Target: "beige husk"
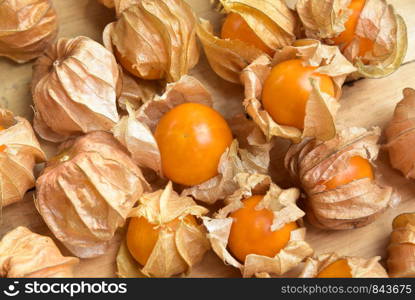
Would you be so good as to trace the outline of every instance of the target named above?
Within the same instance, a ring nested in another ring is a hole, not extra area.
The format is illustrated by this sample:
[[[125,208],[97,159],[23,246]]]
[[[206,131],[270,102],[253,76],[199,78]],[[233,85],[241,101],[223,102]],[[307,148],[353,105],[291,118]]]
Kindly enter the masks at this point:
[[[357,257],[340,256],[335,253],[326,253],[318,256],[314,258],[307,258],[304,268],[299,276],[301,278],[313,278],[317,277],[320,272],[327,267],[338,260],[345,259],[350,267],[352,278],[387,278],[388,274],[379,262],[381,258],[378,256],[368,259]]]
[[[60,146],[59,155],[49,160],[45,168],[36,183],[36,195],[35,202],[37,209],[52,232],[76,256],[84,258],[95,257],[105,253],[117,228],[122,227],[131,209],[142,194],[148,187],[139,168],[133,162],[122,145],[109,133],[101,131],[97,131],[78,138],[69,140]]]
[[[127,7],[120,14],[117,21],[107,25],[103,34],[104,43],[109,50],[118,52],[121,57],[130,64],[141,79],[165,79],[170,83],[178,80],[197,64],[199,57],[199,51],[196,39],[196,18],[190,6],[183,0],[143,0]]]
[[[387,208],[391,201],[392,188],[380,186],[376,181],[368,178],[359,179],[333,189],[327,189],[323,183],[331,179],[341,170],[347,167],[347,163],[351,157],[359,156],[373,162],[377,157],[379,149],[377,143],[380,133],[380,128],[373,128],[370,132],[362,128],[351,127],[340,131],[334,139],[324,142],[313,139],[306,139],[299,144],[291,146],[285,158],[285,165],[292,177],[296,179],[307,194],[306,207],[307,217],[310,223],[317,227],[326,229],[339,230],[356,228],[369,224]]]
[[[0,145],[6,148],[0,152],[0,209],[8,205],[16,202],[22,199],[26,192],[35,185],[35,178],[33,172],[35,164],[46,160],[46,156],[42,150],[30,124],[27,120],[19,117],[15,117],[11,111],[0,108],[0,124],[5,130],[0,130]]]
[[[56,38],[58,31],[58,22],[56,13],[50,0],[21,0],[17,1],[7,0],[0,0],[0,56],[7,57],[19,63],[23,63],[33,59],[41,55],[45,50]]]
[[[277,51],[272,61],[266,56],[261,56],[245,69],[241,75],[241,80],[244,84],[245,88],[245,96],[244,105],[247,112],[259,126],[267,138],[270,139],[274,136],[290,139],[294,142],[299,142],[306,137],[315,137],[322,140],[328,140],[334,137],[336,131],[335,120],[335,116],[339,106],[338,100],[341,96],[342,86],[347,76],[356,70],[350,62],[342,55],[337,47],[324,45],[317,41],[310,40],[308,45],[297,47],[291,46],[287,46]],[[303,131],[291,126],[280,125],[276,123],[268,113],[263,109],[261,101],[263,85],[271,71],[272,67],[282,62],[291,59],[302,59],[305,65],[317,67],[316,73],[324,74],[330,76],[333,81],[335,89],[335,98],[321,91],[317,79],[310,79],[313,89],[307,102],[305,119]]]
[[[415,130],[415,90],[407,88],[403,92],[403,99],[396,106],[392,119],[386,128],[385,133],[387,140],[386,148],[389,153],[389,157],[391,164],[394,168],[399,170],[404,174],[406,178],[415,178]]]
[[[98,0],[98,2],[99,2],[105,6],[109,8],[113,8],[115,7],[115,3],[113,3],[117,0]]]
[[[203,225],[195,225],[186,222],[185,217],[189,215],[200,217],[209,212],[206,208],[197,205],[192,198],[179,196],[172,188],[172,184],[170,181],[164,190],[159,190],[152,193],[144,194],[140,199],[140,204],[130,212],[129,217],[143,217],[150,223],[159,229],[159,236],[153,250],[144,266],[140,266],[131,256],[125,243],[120,248],[117,258],[118,272],[118,276],[123,278],[148,276],[149,277],[169,277],[189,271],[196,264],[201,261],[206,251],[210,248]],[[175,219],[179,219],[179,223],[173,228],[167,224]]]
[[[415,213],[405,213],[395,218],[392,225],[393,229],[388,247],[388,251],[387,266],[390,277],[415,277]]]
[[[110,130],[119,120],[116,104],[116,98],[121,86],[120,73],[119,68],[113,55],[100,44],[87,37],[77,37],[72,39],[62,38],[47,50],[45,54],[38,59],[34,66],[32,84],[32,91],[35,111],[34,128],[43,139],[54,142],[61,142],[70,137],[97,130]]]
[[[290,239],[285,247],[277,254],[273,257],[267,257],[253,254],[249,254],[246,258],[243,265],[228,251],[227,246],[229,236],[233,220],[229,215],[243,206],[241,201],[255,194],[266,195],[257,206],[260,209],[264,208],[269,209],[274,212],[275,219],[272,225],[272,230],[277,230],[284,226],[285,224],[296,221],[300,224],[305,213],[295,205],[300,194],[300,190],[293,188],[285,190],[280,188],[272,182],[269,176],[257,174],[239,173],[235,178],[239,188],[230,196],[225,200],[226,206],[217,212],[213,218],[203,217],[204,223],[208,231],[208,237],[214,251],[225,263],[239,269],[244,277],[250,277],[254,276],[261,277],[277,276],[282,275],[297,265],[307,257],[313,254],[312,248],[304,241],[306,228],[302,227],[291,232]]]
[[[33,277],[36,278],[62,278],[73,277],[73,266],[79,263],[79,259],[72,257],[64,257],[50,237],[40,235],[32,232],[25,227],[17,227],[5,235],[0,242],[0,277],[15,278]]]
[[[359,19],[355,32],[356,38],[346,45],[338,45],[346,57],[358,67],[358,74],[365,77],[376,78],[386,76],[397,70],[402,63],[406,53],[407,47],[407,32],[405,23],[401,16],[397,15],[392,5],[388,5],[385,0],[366,0],[364,7],[360,15]],[[296,8],[304,26],[307,36],[313,38],[320,39],[330,44],[334,42],[329,38],[333,38],[341,34],[345,29],[345,24],[352,11],[346,8],[349,6],[350,0],[328,0],[324,1],[314,0],[298,0]],[[359,57],[359,38],[365,38],[374,42],[373,50],[365,54],[364,57]]]
[[[219,0],[223,9],[223,13],[237,13],[243,18],[265,44],[271,49],[275,50],[291,44],[295,39],[295,32],[297,25],[297,19],[282,0],[267,0],[263,1],[249,0]],[[261,55],[265,54],[264,52],[239,40],[222,39],[214,34],[212,26],[208,21],[201,19],[197,32],[205,51],[206,55],[211,66],[214,71],[225,80],[236,83],[242,83],[240,80],[240,75],[243,69]]]
[[[164,94],[156,97],[142,105],[135,113],[130,107],[128,116],[123,117],[113,130],[114,135],[130,152],[135,162],[140,166],[152,169],[162,176],[160,152],[153,133],[161,117],[171,109],[181,104],[188,102],[200,103],[211,107],[213,102],[210,94],[198,80],[190,76],[184,76],[177,82],[168,85]],[[218,175],[203,183],[183,190],[182,196],[192,195],[195,199],[211,204],[234,192],[237,187],[233,179],[238,172],[248,172],[267,173],[269,164],[269,152],[272,147],[272,143],[267,142],[264,136],[254,123],[241,116],[237,116],[229,122],[236,138],[229,149],[222,155],[218,168]]]

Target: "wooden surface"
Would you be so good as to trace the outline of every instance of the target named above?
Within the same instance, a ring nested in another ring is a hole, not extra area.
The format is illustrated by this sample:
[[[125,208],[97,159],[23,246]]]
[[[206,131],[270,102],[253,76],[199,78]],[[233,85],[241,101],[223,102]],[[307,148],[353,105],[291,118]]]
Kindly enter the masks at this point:
[[[415,0],[388,0],[405,19],[408,27],[409,41],[408,53],[403,66],[395,73],[387,78],[375,80],[364,79],[345,86],[341,102],[342,106],[338,118],[338,126],[361,126],[366,127],[379,126],[383,128],[390,118],[396,103],[401,99],[403,87],[415,87]],[[385,257],[385,250],[391,230],[391,220],[401,212],[415,211],[415,189],[414,182],[403,178],[400,173],[394,170],[389,166],[387,154],[382,151],[377,162],[377,176],[394,188],[401,201],[396,207],[391,208],[375,222],[370,225],[360,229],[336,232],[319,230],[308,226],[307,240],[314,248],[317,254],[335,250],[341,254],[368,257],[378,255]],[[113,20],[113,12],[100,5],[94,0],[53,0],[57,9],[60,21],[60,36],[71,37],[83,34],[101,42],[101,33],[105,25]],[[18,65],[0,57],[0,105],[28,119],[32,118],[30,87],[31,75],[31,64]],[[215,96],[215,107],[228,117],[241,110],[242,88],[223,81],[212,72],[204,57],[198,66],[190,72],[202,81]],[[33,192],[29,192],[23,201],[10,206],[4,209],[0,229],[0,237],[10,230],[20,225],[26,226],[38,233],[51,235],[49,231],[33,206]],[[82,277],[110,277],[115,275],[115,256],[122,233],[117,233],[111,250],[105,255],[94,259],[83,260],[76,270],[76,275]],[[195,277],[207,277],[240,276],[237,271],[224,265],[213,253],[208,253],[202,263],[195,267],[190,276]],[[220,24],[220,16],[210,8],[210,0],[186,0],[192,5],[199,16]],[[273,161],[273,175],[275,180],[282,185],[287,185],[280,159],[283,145],[280,149],[276,149]],[[49,155],[54,154],[54,146],[48,143],[41,143]],[[63,252],[69,256],[68,251],[61,247]]]

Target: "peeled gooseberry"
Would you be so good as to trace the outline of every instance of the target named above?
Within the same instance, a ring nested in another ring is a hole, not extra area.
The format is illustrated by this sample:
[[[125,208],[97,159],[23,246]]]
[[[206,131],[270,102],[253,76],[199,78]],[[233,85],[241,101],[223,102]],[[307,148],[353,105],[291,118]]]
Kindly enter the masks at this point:
[[[312,87],[310,82],[310,78],[315,78],[319,80],[321,91],[334,97],[335,93],[334,85],[332,79],[327,75],[316,73],[316,67],[308,66],[304,66],[303,61],[298,59],[293,59],[282,62],[276,65],[272,70],[269,76],[266,80],[264,84],[262,96],[262,103],[265,109],[278,124],[296,127],[301,130],[304,129],[304,123],[306,106]]]
[[[275,216],[271,210],[265,209],[257,210],[256,207],[263,198],[263,195],[257,195],[243,200],[243,207],[235,211],[230,215],[233,219],[232,225],[228,241],[228,246],[230,251],[240,262],[244,262],[247,255],[252,254],[274,257],[279,251],[285,247],[290,239],[291,231],[298,228],[296,222],[287,223],[280,229],[272,232],[271,227]]]
[[[345,185],[355,180],[366,178],[373,179],[374,177],[372,166],[368,160],[360,156],[352,156],[347,163],[347,167],[343,169],[337,174],[329,180],[323,183],[327,189],[334,189],[340,186]]]
[[[239,40],[260,50],[266,53],[272,57],[275,51],[266,45],[251,28],[245,20],[239,14],[235,13],[230,13],[227,17],[222,27],[221,35],[222,39]]]
[[[163,225],[151,224],[146,218],[142,217],[135,217],[131,219],[128,227],[127,236],[126,243],[127,241],[127,247],[130,253],[139,264],[143,266],[146,264],[155,246],[158,239],[160,230],[160,226],[166,227],[170,230],[175,231],[179,223],[179,219],[177,218],[170,222]],[[196,219],[191,215],[187,215],[183,220],[189,225],[197,226]]]
[[[317,276],[317,278],[352,278],[351,269],[346,259],[340,259],[331,264],[322,270],[320,272]]]
[[[231,131],[227,123],[221,115],[216,111],[208,106],[196,103],[185,103],[174,108],[165,114],[159,122],[155,132],[155,137],[157,141],[161,155],[162,169],[165,176],[174,182],[188,186],[196,185],[206,181],[212,178],[218,174],[218,167],[221,156],[231,144],[233,139]]]
[[[347,47],[356,37],[359,41],[359,52],[358,56],[362,57],[368,52],[373,50],[374,44],[372,40],[365,38],[356,36],[355,32],[360,16],[365,4],[366,0],[352,0],[348,8],[353,11],[351,15],[345,24],[345,30],[341,34],[336,37],[332,39],[335,45],[342,47]]]

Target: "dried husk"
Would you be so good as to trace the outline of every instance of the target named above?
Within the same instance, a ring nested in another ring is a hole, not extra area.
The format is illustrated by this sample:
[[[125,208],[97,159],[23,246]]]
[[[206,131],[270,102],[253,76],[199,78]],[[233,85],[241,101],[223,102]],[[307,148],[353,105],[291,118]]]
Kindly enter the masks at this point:
[[[105,6],[109,8],[113,8],[115,7],[115,3],[113,3],[117,0],[98,0],[98,2],[99,2]]]
[[[207,213],[207,209],[196,204],[192,198],[180,196],[173,190],[171,181],[169,182],[165,189],[143,195],[140,199],[140,204],[130,212],[129,217],[142,217],[146,218],[148,222],[159,228],[159,237],[149,258],[145,266],[141,266],[131,257],[125,244],[121,246],[117,258],[118,272],[118,276],[123,278],[148,276],[149,277],[168,277],[190,271],[194,265],[201,261],[206,251],[210,249],[209,243],[206,237],[206,231],[203,225],[196,225],[185,223],[185,217],[191,215],[198,218]],[[174,229],[166,225],[175,219],[180,219]]]
[[[8,205],[19,201],[24,197],[25,193],[35,185],[35,178],[33,172],[35,164],[46,160],[46,156],[42,150],[33,130],[30,124],[26,119],[14,116],[12,112],[4,109],[0,109],[0,125],[5,129],[0,131],[0,144],[3,149],[0,153],[0,209]]]
[[[56,13],[51,0],[0,0],[0,56],[7,57],[19,63],[24,63],[33,59],[41,55],[45,50],[56,38],[58,31],[58,22]]]
[[[379,262],[381,257],[377,256],[369,259],[357,257],[341,256],[335,253],[326,253],[318,256],[314,258],[311,257],[306,260],[304,268],[299,276],[301,278],[314,278],[324,269],[333,263],[342,259],[346,259],[351,271],[352,278],[387,278],[388,276],[386,271]]]
[[[400,15],[396,14],[392,5],[388,5],[385,0],[366,0],[364,7],[360,15],[355,32],[356,38],[348,44],[339,46],[345,57],[355,64],[358,69],[358,75],[371,78],[377,78],[386,76],[397,70],[401,65],[406,54],[407,46],[407,31],[405,22]],[[322,40],[330,44],[334,42],[331,39],[342,33],[345,29],[345,25],[352,11],[348,7],[351,0],[328,0],[324,1],[314,0],[299,0],[296,5],[296,9],[302,22],[308,37]],[[365,54],[364,57],[359,57],[359,38],[365,38],[374,42],[373,50]]]
[[[49,47],[45,54],[36,61],[33,71],[32,90],[35,111],[34,128],[43,139],[54,142],[62,142],[70,137],[97,130],[110,130],[119,120],[116,104],[116,99],[121,87],[121,77],[119,68],[113,55],[100,44],[87,37],[77,37],[72,39],[60,38],[54,46]]]
[[[117,9],[119,15],[117,21],[107,25],[103,34],[104,43],[109,50],[118,52],[120,56],[130,64],[140,79],[165,79],[170,83],[178,80],[197,64],[199,57],[199,51],[196,39],[196,18],[190,6],[183,0],[143,0]]]
[[[388,251],[387,266],[390,277],[415,277],[415,213],[406,213],[396,217],[393,222],[393,230],[388,247]]]
[[[131,209],[145,190],[148,188],[140,170],[129,156],[123,146],[109,133],[101,131],[97,131],[78,138],[69,140],[61,145],[59,149],[59,155],[49,161],[36,183],[36,195],[35,202],[37,209],[52,232],[69,250],[77,256],[83,258],[95,257],[105,253],[117,228],[122,227]]]
[[[15,278],[60,278],[73,277],[73,267],[80,261],[75,257],[64,257],[50,237],[40,235],[32,232],[25,227],[17,227],[5,235],[0,242],[0,277]]]
[[[162,177],[161,158],[158,146],[153,134],[161,117],[170,110],[179,105],[188,102],[200,103],[209,106],[213,104],[211,95],[198,80],[190,76],[184,76],[177,82],[168,85],[164,94],[147,102],[136,111],[129,109],[129,115],[122,118],[120,122],[113,129],[114,136],[128,149],[134,160],[139,166],[149,168],[155,171]],[[191,195],[196,199],[211,204],[224,198],[234,192],[237,186],[233,178],[238,172],[248,172],[267,173],[269,164],[269,152],[272,147],[272,143],[267,142],[264,136],[254,123],[241,116],[236,116],[230,123],[236,138],[230,147],[223,153],[218,166],[218,175],[211,179],[198,185],[184,189],[181,195],[186,196]]]
[[[289,139],[296,143],[307,137],[313,137],[323,140],[328,140],[334,137],[336,132],[335,120],[335,116],[339,106],[338,100],[342,92],[342,86],[347,76],[356,70],[350,62],[342,55],[337,47],[324,45],[316,40],[310,40],[307,45],[297,47],[291,46],[287,46],[282,49],[277,51],[272,61],[266,56],[261,56],[241,72],[241,79],[245,87],[245,95],[244,106],[246,111],[258,125],[269,140],[275,136]],[[330,76],[333,81],[335,89],[335,98],[321,91],[317,79],[310,79],[313,89],[309,97],[307,104],[304,126],[304,130],[302,131],[294,127],[277,124],[263,107],[261,101],[263,85],[274,66],[282,62],[291,59],[302,59],[305,65],[317,67],[316,72]]]
[[[293,13],[282,0],[267,0],[263,1],[249,0],[220,0],[223,14],[237,13],[244,19],[262,41],[271,49],[275,50],[291,44],[295,39],[295,33],[297,25],[297,19]],[[241,72],[258,57],[266,53],[239,40],[222,39],[214,34],[212,25],[207,20],[201,19],[197,31],[210,65],[215,72],[224,79],[231,82],[242,84],[240,77]]]
[[[387,139],[387,143],[386,148],[388,151],[391,164],[394,168],[400,170],[406,178],[415,178],[415,130],[415,90],[407,88],[403,92],[403,99],[397,104],[392,118],[385,130],[385,134]]]
[[[285,158],[285,165],[292,177],[296,179],[307,194],[307,198],[305,202],[308,221],[316,227],[334,230],[350,229],[364,226],[370,223],[384,211],[390,204],[391,200],[392,188],[380,185],[374,180],[367,178],[359,179],[333,189],[326,189],[324,183],[332,178],[340,171],[347,167],[347,163],[351,157],[359,156],[372,162],[377,158],[379,147],[377,143],[380,133],[380,128],[373,128],[370,132],[362,128],[351,127],[340,131],[334,139],[324,142],[313,139],[306,139],[299,144],[291,146]]]
[[[228,240],[233,220],[229,215],[243,206],[241,200],[245,199],[253,195],[257,194],[265,196],[258,205],[259,209],[266,208],[274,212],[275,219],[272,226],[272,230],[277,230],[284,226],[285,224],[296,221],[301,225],[301,219],[305,213],[295,205],[301,191],[295,188],[283,190],[272,182],[269,176],[257,174],[239,173],[235,178],[239,188],[225,200],[226,206],[217,212],[213,218],[203,217],[204,224],[208,231],[208,237],[214,251],[225,263],[239,269],[244,277],[250,277],[254,276],[259,277],[280,276],[296,266],[307,257],[313,254],[312,248],[304,241],[306,229],[302,227],[292,231],[290,239],[285,247],[275,257],[269,257],[253,254],[249,254],[242,265],[227,249]]]

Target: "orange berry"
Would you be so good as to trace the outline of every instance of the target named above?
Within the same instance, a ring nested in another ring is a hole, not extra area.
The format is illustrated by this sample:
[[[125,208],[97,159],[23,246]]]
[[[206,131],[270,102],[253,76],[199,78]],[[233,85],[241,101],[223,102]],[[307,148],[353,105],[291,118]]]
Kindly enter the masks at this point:
[[[335,97],[335,92],[334,85],[332,80],[329,76],[321,74],[315,72],[316,67],[308,66],[304,66],[302,61],[298,59],[294,59],[280,63],[273,68],[269,76],[266,80],[264,84],[262,96],[262,103],[265,109],[278,124],[296,127],[301,130],[304,129],[304,123],[306,106],[312,87],[310,82],[310,78],[315,78],[319,80],[321,91]]]
[[[174,182],[188,186],[196,185],[206,181],[212,178],[218,174],[218,167],[221,156],[231,144],[233,139],[231,131],[227,123],[221,115],[213,109],[205,105],[194,103],[185,103],[174,108],[165,114],[160,120],[155,132],[155,137],[157,141],[161,155],[162,169],[165,176]]]
[[[352,10],[352,14],[351,15],[345,24],[345,30],[338,36],[332,39],[334,43],[342,48],[346,47],[355,39],[356,35],[355,33],[360,16],[365,4],[366,0],[352,0],[348,8]],[[367,52],[372,51],[374,46],[374,42],[366,38],[358,37],[359,41],[359,52],[358,56],[363,57]]]
[[[289,223],[285,225],[280,229],[275,231],[271,231],[271,227],[274,219],[274,215],[272,211],[265,209],[257,210],[255,206],[262,200],[264,196],[258,195],[243,200],[243,207],[235,211],[230,215],[233,219],[232,225],[228,241],[228,246],[230,251],[240,262],[244,262],[247,255],[252,254],[274,257],[280,250],[284,248],[290,239],[291,230],[292,231],[298,228],[295,222]]]
[[[317,278],[352,278],[351,269],[346,259],[340,259],[333,263],[328,266],[322,270],[320,272],[317,276]]]
[[[323,183],[327,189],[334,189],[340,186],[345,185],[355,180],[361,179],[365,178],[374,179],[373,169],[370,163],[367,159],[363,158],[360,156],[355,156],[350,158],[348,162],[347,167],[343,169],[337,174],[332,178],[330,180]]]
[[[139,264],[143,266],[146,264],[155,246],[159,236],[160,228],[159,226],[163,226],[173,231],[175,231],[179,223],[179,219],[177,218],[170,222],[166,224],[162,225],[152,224],[143,217],[135,217],[131,219],[128,227],[127,236],[127,247],[130,253]],[[197,226],[196,219],[191,215],[187,215],[184,220],[189,225]]]
[[[271,56],[274,56],[275,51],[266,45],[251,28],[245,20],[239,14],[235,13],[230,13],[227,17],[222,27],[221,36],[222,39],[239,40],[260,50],[266,53]]]

